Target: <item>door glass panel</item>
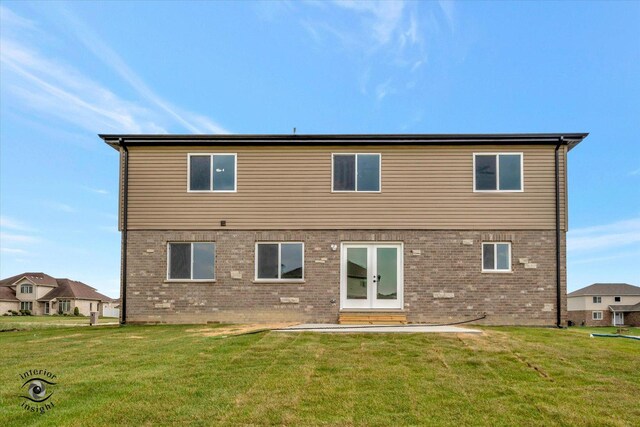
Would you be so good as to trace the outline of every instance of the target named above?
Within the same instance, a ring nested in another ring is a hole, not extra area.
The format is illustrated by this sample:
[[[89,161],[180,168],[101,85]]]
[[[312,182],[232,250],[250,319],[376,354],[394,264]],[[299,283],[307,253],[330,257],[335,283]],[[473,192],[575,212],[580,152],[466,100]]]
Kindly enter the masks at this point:
[[[396,300],[398,297],[397,291],[398,285],[398,264],[397,260],[398,252],[397,248],[377,248],[377,299]]]
[[[367,248],[347,248],[347,299],[367,299],[368,266],[367,263]]]

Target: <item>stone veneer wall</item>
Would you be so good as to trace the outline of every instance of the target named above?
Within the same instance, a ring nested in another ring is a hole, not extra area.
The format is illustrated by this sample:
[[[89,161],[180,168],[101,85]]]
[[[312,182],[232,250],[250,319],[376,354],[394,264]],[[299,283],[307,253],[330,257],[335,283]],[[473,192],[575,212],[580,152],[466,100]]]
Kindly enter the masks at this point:
[[[223,230],[217,231],[128,231],[127,322],[155,322],[186,323],[214,321],[227,322],[274,322],[279,321],[336,322],[339,314],[340,294],[340,242],[404,242],[404,307],[409,322],[451,322],[474,318],[486,313],[485,324],[530,325],[554,325],[556,320],[555,251],[555,230],[518,231],[362,230],[243,231]],[[305,243],[305,283],[253,283],[254,275],[255,244],[259,241],[301,241]],[[216,282],[166,282],[167,260],[167,242],[216,241]],[[512,241],[512,273],[481,273],[481,245],[483,241]],[[566,304],[565,241],[563,232],[562,245],[562,320],[566,322]],[[331,249],[332,244],[338,245],[336,252]]]

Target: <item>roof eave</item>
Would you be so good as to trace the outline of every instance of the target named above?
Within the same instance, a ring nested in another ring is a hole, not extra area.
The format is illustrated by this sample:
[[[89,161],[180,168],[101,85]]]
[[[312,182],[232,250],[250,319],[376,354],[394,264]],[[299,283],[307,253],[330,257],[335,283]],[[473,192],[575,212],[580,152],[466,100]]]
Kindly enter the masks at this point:
[[[586,137],[588,133],[514,133],[510,134],[307,134],[279,134],[275,135],[255,134],[226,134],[216,135],[194,134],[99,134],[100,138],[117,151],[123,145],[180,145],[184,144],[207,145],[216,145],[233,143],[235,145],[297,145],[303,143],[308,145],[337,143],[349,145],[367,145],[373,142],[394,145],[440,145],[457,144],[461,145],[498,144],[557,144],[562,138],[570,151]]]

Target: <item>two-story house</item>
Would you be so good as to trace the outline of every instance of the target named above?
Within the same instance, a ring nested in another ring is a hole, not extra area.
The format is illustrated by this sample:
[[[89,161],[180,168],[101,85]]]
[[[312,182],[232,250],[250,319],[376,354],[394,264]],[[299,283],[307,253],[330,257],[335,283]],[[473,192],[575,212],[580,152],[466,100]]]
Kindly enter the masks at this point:
[[[393,315],[409,322],[449,322],[482,318],[484,324],[559,325],[566,323],[565,236],[567,229],[566,154],[586,137],[586,133],[558,134],[392,135],[99,135],[107,144],[120,152],[120,192],[119,227],[122,233],[121,321],[126,322],[286,321],[335,322],[343,315]]]
[[[65,278],[59,279],[41,272],[27,272],[0,280],[0,315],[12,311],[27,310],[34,315],[73,314],[77,307],[80,314],[87,316],[94,311],[102,315],[103,306],[112,302],[111,298],[100,293],[95,289],[83,283]]]
[[[574,325],[597,326],[617,326],[621,325],[640,326],[640,287],[624,283],[596,283],[568,294],[568,320]]]

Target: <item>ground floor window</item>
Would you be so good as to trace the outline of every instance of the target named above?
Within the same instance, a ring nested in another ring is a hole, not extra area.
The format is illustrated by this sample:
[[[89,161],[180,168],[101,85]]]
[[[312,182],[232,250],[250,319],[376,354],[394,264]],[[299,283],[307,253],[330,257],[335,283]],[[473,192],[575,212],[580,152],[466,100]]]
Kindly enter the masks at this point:
[[[209,242],[197,243],[168,243],[168,280],[215,280],[215,243]]]
[[[482,243],[482,272],[511,272],[511,243],[497,243]]]
[[[592,314],[592,320],[602,320],[603,318],[603,312],[601,311],[593,311]]]
[[[256,243],[256,280],[302,280],[304,276],[304,256],[303,252],[304,244],[295,242],[297,243]]]
[[[61,313],[65,313],[69,312],[71,308],[70,304],[70,300],[60,300],[58,304],[58,312]]]
[[[46,314],[50,314],[50,304],[49,302],[45,302],[44,305],[44,313]]]
[[[33,309],[33,304],[32,302],[28,302],[22,301],[20,304],[20,310],[27,310],[32,311]]]

